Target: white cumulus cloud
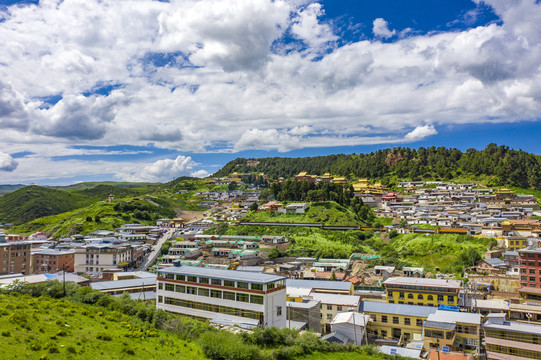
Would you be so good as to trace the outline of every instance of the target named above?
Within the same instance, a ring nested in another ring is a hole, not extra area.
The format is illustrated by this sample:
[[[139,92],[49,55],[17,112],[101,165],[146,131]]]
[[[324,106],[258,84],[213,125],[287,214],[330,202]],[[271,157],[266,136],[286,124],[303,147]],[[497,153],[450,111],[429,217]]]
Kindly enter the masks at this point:
[[[17,168],[18,164],[19,163],[8,154],[0,151],[0,171],[12,172],[13,171]]]
[[[433,125],[426,125],[424,126],[419,126],[417,127],[413,130],[405,135],[404,139],[409,142],[412,142],[421,140],[429,136],[437,134],[437,132]]]
[[[194,166],[199,165],[190,158],[192,157],[180,155],[173,159],[163,159],[147,165],[138,171],[130,174],[119,174],[120,177],[127,181],[152,182],[163,182],[172,180],[181,176],[193,176],[200,177],[204,173],[200,171],[193,171]]]
[[[373,22],[373,31],[374,35],[384,38],[389,38],[396,34],[396,30],[390,30],[388,26],[388,22],[382,18],[376,18]]]

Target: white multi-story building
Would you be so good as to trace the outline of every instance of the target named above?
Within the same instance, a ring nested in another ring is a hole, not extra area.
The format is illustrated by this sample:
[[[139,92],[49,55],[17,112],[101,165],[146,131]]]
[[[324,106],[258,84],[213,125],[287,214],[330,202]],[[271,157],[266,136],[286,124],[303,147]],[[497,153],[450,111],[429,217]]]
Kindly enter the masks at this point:
[[[273,327],[284,328],[286,324],[286,291],[285,283],[286,277],[269,274],[229,270],[182,266],[175,266],[158,270],[157,295],[157,308],[168,311],[213,321],[229,323],[247,327]]]
[[[75,249],[74,264],[74,269],[76,273],[85,273],[91,275],[100,275],[104,269],[117,267],[120,268],[128,266],[132,260],[132,247],[128,245],[117,245],[106,243],[98,243],[96,244],[89,244]]]

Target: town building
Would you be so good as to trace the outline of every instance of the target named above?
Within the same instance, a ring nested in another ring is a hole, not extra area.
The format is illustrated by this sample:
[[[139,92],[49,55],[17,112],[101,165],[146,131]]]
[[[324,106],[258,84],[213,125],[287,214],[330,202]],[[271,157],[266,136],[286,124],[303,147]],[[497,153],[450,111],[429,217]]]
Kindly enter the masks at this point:
[[[321,333],[327,333],[331,332],[331,322],[339,312],[358,311],[361,298],[357,295],[328,294],[322,293],[310,293],[310,299],[320,302],[321,317],[320,330]]]
[[[434,314],[430,314],[427,319],[423,324],[424,329],[423,333],[424,349],[438,349],[446,345],[452,351],[460,351],[479,352],[479,348],[481,336],[481,315],[476,313],[458,312],[460,311],[437,310]]]
[[[215,322],[235,324],[245,327],[275,327],[282,328],[286,327],[286,294],[285,277],[270,274],[186,266],[173,266],[158,270],[157,308]]]
[[[359,311],[370,316],[372,320],[368,324],[369,337],[378,339],[379,338],[393,341],[398,344],[416,339],[422,339],[423,323],[430,314],[434,314],[437,310],[437,307],[400,304],[393,304],[371,301],[361,301]]]
[[[72,272],[74,271],[74,250],[72,249],[65,250],[55,249],[39,249],[37,250],[32,250],[31,253],[32,273],[35,274],[57,272],[61,270]]]
[[[331,329],[331,333],[326,337],[335,337],[337,336],[342,339],[346,339],[345,344],[350,343],[356,346],[360,346],[367,343],[366,330],[367,325],[370,319],[368,315],[361,314],[353,311],[351,312],[342,312],[337,314],[330,323]]]
[[[505,314],[489,314],[487,320],[483,326],[485,336],[484,341],[486,349],[486,358],[490,360],[505,360],[541,359],[541,326],[532,324],[515,322],[505,320]]]
[[[452,305],[458,306],[459,294],[461,286],[461,281],[423,278],[393,277],[384,281],[384,285],[386,289],[386,297],[388,303],[392,303],[427,306]]]
[[[520,279],[520,283],[521,287],[526,287],[541,288],[541,249],[539,246],[539,241],[534,241],[533,243],[525,248],[518,250],[519,260]]]
[[[85,273],[91,275],[101,275],[104,269],[116,267],[121,268],[127,268],[132,261],[132,247],[128,245],[118,245],[107,243],[98,243],[92,244],[84,245],[75,249],[74,262],[74,272],[81,274]]]
[[[18,241],[16,242],[0,242],[0,275],[17,274],[21,273],[30,274],[31,270],[31,242],[22,242]]]

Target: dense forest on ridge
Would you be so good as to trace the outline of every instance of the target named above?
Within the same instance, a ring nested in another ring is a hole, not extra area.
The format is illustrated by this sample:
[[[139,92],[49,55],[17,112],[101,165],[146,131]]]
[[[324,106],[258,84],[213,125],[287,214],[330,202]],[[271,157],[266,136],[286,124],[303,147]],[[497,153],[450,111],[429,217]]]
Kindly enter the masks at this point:
[[[299,158],[274,157],[270,158],[259,158],[257,165],[247,165],[247,161],[252,159],[238,158],[228,163],[220,170],[213,175],[218,176],[226,176],[234,172],[245,173],[256,173],[263,172],[272,179],[276,179],[280,177],[291,178],[303,170],[310,174],[321,175],[326,172],[336,175],[352,178],[377,178],[384,179],[393,176],[415,180],[430,179],[446,179],[451,180],[457,178],[486,177],[491,179],[488,185],[497,186],[509,185],[525,188],[541,189],[541,156],[528,153],[521,150],[514,150],[505,145],[488,144],[484,150],[469,149],[463,152],[457,149],[448,149],[444,147],[436,147],[412,149],[404,147],[380,150],[367,154],[344,154]]]

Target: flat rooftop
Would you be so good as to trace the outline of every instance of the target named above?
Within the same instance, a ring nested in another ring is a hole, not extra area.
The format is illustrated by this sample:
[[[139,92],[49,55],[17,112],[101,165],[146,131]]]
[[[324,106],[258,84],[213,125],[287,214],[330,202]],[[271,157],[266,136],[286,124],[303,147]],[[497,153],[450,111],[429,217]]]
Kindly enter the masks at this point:
[[[392,277],[383,282],[384,285],[409,286],[428,287],[448,288],[457,289],[461,287],[461,282],[456,280],[447,280],[439,279],[421,278],[399,277]]]
[[[176,274],[190,276],[198,276],[218,279],[239,281],[253,283],[268,283],[288,279],[284,276],[280,276],[271,274],[242,271],[209,268],[186,266],[177,267],[173,266],[158,270],[158,275],[165,274]]]

